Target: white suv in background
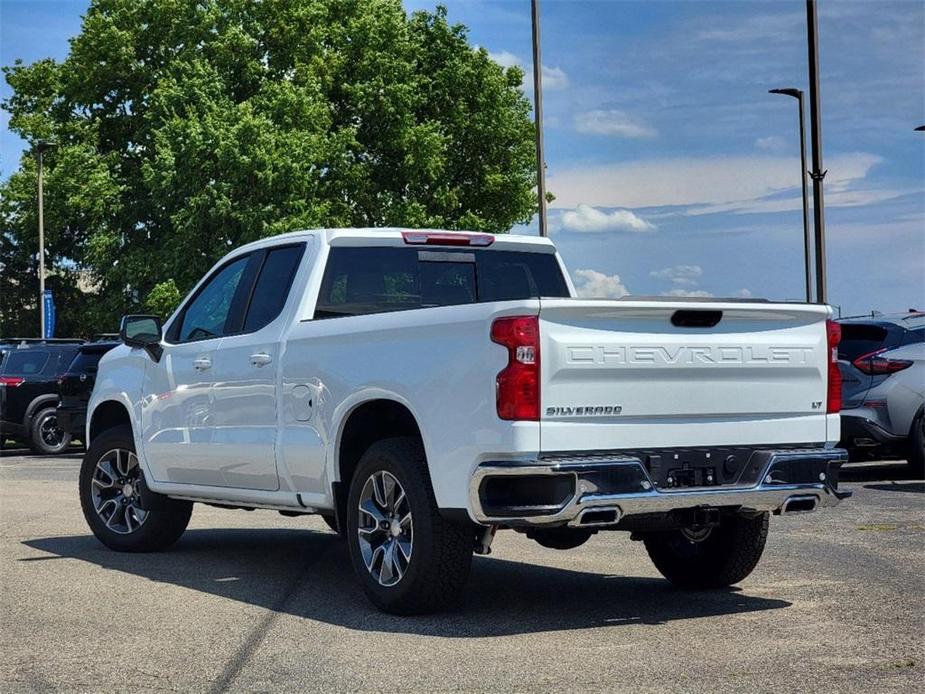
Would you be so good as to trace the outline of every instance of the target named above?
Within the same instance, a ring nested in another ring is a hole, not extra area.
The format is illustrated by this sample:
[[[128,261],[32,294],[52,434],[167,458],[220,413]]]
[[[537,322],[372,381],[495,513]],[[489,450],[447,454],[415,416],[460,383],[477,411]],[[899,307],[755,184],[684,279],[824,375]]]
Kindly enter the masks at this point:
[[[902,314],[840,320],[842,338],[837,352],[843,381],[842,440],[854,460],[888,457],[906,457],[915,472],[921,476],[925,469],[925,322],[925,313],[912,311]]]

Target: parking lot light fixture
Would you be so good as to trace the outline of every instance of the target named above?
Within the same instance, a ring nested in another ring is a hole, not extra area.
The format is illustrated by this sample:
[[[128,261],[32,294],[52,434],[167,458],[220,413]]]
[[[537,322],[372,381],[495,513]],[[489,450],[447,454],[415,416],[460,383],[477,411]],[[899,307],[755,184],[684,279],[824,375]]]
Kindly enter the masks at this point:
[[[811,256],[812,240],[809,228],[808,194],[807,185],[807,172],[805,142],[805,124],[803,102],[803,91],[795,88],[779,88],[769,90],[769,93],[790,96],[798,100],[799,133],[800,143],[801,169],[802,201],[803,217],[804,244],[805,294],[807,303],[812,303],[812,271]]]

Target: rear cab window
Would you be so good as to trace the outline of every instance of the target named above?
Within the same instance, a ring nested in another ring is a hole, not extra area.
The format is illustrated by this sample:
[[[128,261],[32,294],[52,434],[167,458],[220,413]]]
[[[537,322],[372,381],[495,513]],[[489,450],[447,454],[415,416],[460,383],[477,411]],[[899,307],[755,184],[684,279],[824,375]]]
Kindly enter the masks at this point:
[[[99,362],[107,350],[93,349],[95,350],[82,350],[78,352],[67,368],[67,371],[73,373],[84,373],[93,374],[97,372]]]
[[[314,315],[315,319],[349,316],[441,306],[547,297],[567,297],[570,293],[555,254],[529,251],[423,249],[398,247],[335,247],[330,250]]]

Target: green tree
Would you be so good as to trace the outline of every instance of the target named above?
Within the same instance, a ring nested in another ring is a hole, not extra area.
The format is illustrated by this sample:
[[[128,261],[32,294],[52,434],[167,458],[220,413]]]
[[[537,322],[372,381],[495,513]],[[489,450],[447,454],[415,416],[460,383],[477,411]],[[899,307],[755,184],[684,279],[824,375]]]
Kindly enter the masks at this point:
[[[407,15],[398,0],[93,0],[65,62],[46,60],[3,68],[14,94],[2,104],[11,114],[10,127],[31,144],[48,139],[56,145],[47,155],[46,218],[48,257],[63,303],[71,301],[77,275],[98,290],[75,303],[76,315],[60,311],[71,331],[89,332],[112,329],[121,312],[173,303],[164,286],[182,295],[218,257],[241,243],[293,229],[322,226],[387,226],[462,228],[501,232],[533,216],[535,175],[530,107],[521,90],[522,70],[502,68],[469,44],[465,27],[448,24],[444,8]],[[26,152],[17,171],[0,187],[0,263],[4,263],[0,332],[25,331],[33,320],[35,287],[35,164]]]

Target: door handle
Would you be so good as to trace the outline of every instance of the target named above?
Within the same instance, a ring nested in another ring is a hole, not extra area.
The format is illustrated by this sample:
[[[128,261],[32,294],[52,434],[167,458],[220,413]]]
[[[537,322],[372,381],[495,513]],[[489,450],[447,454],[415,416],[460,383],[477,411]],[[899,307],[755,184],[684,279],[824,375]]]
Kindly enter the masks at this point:
[[[209,369],[212,365],[211,359],[207,358],[196,358],[193,363],[195,369],[202,371]]]
[[[266,353],[258,353],[250,355],[250,363],[253,365],[258,367],[266,365],[272,362],[272,356]]]

